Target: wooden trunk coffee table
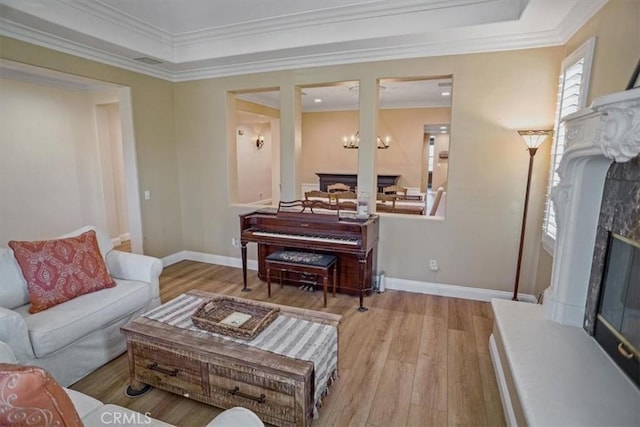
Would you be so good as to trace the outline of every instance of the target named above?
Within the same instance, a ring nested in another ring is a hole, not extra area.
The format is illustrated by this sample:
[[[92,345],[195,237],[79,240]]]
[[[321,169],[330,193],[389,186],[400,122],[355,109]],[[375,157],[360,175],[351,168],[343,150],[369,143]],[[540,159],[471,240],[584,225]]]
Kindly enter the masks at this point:
[[[121,331],[126,335],[129,365],[130,390],[141,390],[149,385],[224,409],[240,406],[253,410],[264,422],[280,426],[308,426],[311,422],[318,395],[316,388],[317,374],[328,384],[326,375],[316,373],[313,361],[297,359],[257,348],[237,339],[232,339],[200,330],[181,327],[168,323],[164,318],[172,318],[173,307],[178,305],[176,300],[171,301],[124,326]],[[327,328],[335,328],[335,346],[331,346],[331,352],[335,351],[335,367],[331,367],[333,375],[337,374],[337,335],[341,316],[333,314],[277,305],[255,301],[260,304],[280,308],[280,316],[288,321],[290,325],[300,320],[311,322],[319,329],[333,331]],[[192,299],[196,297],[206,299],[222,296],[201,291],[191,291],[177,298]],[[268,326],[255,340],[263,341],[262,334],[274,330],[279,324],[274,321],[270,330]],[[163,316],[163,321],[153,319],[155,312]]]

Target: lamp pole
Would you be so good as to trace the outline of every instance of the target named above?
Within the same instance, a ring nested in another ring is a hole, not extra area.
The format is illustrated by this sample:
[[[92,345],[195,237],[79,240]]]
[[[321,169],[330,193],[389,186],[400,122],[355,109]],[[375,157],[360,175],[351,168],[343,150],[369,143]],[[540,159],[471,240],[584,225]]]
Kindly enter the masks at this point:
[[[520,130],[518,132],[523,139],[527,147],[530,156],[529,163],[525,197],[522,222],[516,272],[513,295],[512,300],[518,301],[518,290],[524,244],[525,231],[531,181],[534,157],[539,147],[553,131],[549,130]]]
[[[518,296],[517,298],[518,291],[522,257],[524,244],[525,229],[528,207],[530,188],[532,173],[533,161],[538,148],[528,148],[530,156],[526,189],[522,222],[521,229],[519,248],[514,288],[512,300],[518,301]]]

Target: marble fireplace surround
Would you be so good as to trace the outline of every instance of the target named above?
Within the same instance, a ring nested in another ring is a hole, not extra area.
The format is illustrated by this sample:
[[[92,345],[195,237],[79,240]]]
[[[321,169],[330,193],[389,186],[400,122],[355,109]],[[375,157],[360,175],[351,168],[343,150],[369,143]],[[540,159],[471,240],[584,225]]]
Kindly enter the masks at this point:
[[[603,191],[607,173],[612,162],[626,163],[640,154],[640,88],[597,98],[590,109],[579,112],[567,118],[565,152],[558,171],[562,181],[552,191],[552,200],[555,206],[558,229],[550,289],[545,292],[544,301],[545,318],[570,326],[585,326],[589,331],[593,308],[586,312],[587,299]]]
[[[604,186],[608,171],[613,161],[625,165],[631,161],[631,169],[640,162],[636,157],[640,154],[640,88],[596,98],[591,108],[572,115],[566,122],[566,148],[559,170],[561,181],[552,191],[558,228],[550,288],[545,292],[543,305],[494,299],[492,305],[495,320],[489,346],[507,425],[640,425],[640,391],[609,357],[589,333],[588,322],[592,308],[586,309],[589,294],[591,270]]]

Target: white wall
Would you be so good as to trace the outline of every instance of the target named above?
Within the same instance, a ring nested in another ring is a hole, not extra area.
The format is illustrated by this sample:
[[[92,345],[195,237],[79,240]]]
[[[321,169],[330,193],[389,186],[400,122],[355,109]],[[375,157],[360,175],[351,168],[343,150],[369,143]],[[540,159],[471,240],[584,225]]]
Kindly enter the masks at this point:
[[[271,199],[272,195],[272,150],[273,146],[269,121],[264,123],[244,124],[238,125],[236,135],[237,151],[238,203],[252,203]],[[264,145],[258,150],[256,143],[257,136],[261,134],[264,138]]]
[[[0,245],[5,246],[10,239],[28,240],[54,237],[86,224],[93,224],[104,228],[105,224],[95,123],[87,92],[67,90],[7,79],[0,79],[0,204]]]
[[[127,208],[125,196],[124,165],[122,138],[119,107],[117,103],[110,103],[95,105],[97,137],[101,162],[102,184],[107,231],[110,237],[119,240],[129,240]],[[117,100],[117,94],[114,89],[113,92]]]

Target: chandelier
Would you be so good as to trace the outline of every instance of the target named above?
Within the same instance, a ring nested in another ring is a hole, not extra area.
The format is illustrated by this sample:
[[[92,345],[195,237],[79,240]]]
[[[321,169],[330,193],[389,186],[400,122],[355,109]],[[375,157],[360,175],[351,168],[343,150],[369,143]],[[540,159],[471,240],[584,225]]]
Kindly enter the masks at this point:
[[[359,131],[358,131],[350,136],[344,136],[342,140],[343,144],[343,148],[348,149],[359,149]],[[390,147],[391,137],[387,135],[384,139],[377,135],[376,140],[376,145],[378,149],[387,149]]]

